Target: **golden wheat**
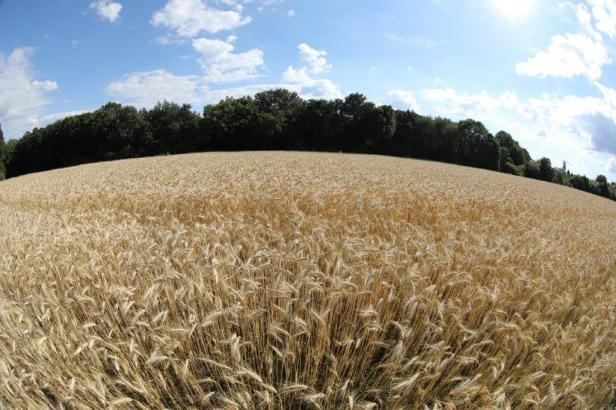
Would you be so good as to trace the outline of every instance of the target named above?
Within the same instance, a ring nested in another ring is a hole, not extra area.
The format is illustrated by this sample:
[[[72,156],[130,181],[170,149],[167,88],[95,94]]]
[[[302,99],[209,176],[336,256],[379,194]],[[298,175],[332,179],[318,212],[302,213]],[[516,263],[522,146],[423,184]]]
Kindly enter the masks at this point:
[[[21,177],[0,183],[0,408],[135,408],[323,409],[481,408],[608,408],[616,387],[616,204],[572,189],[516,177],[450,165],[374,156],[289,153],[216,153],[142,159],[88,165]]]

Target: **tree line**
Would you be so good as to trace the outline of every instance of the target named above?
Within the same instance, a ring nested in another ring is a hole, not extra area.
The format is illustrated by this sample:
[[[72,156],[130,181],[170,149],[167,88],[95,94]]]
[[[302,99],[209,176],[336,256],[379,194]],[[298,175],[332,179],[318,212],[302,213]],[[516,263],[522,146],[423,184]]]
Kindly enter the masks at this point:
[[[319,151],[380,154],[433,160],[481,168],[558,183],[616,200],[616,182],[609,183],[604,175],[599,175],[593,180],[553,166],[548,158],[533,160],[527,151],[505,130],[492,135],[482,123],[471,119],[455,122],[445,118],[424,116],[411,111],[396,110],[390,106],[373,104],[361,94],[353,93],[343,99],[327,100],[318,99],[304,100],[296,93],[281,89],[260,92],[253,97],[227,98],[204,108],[202,113],[195,112],[190,105],[161,102],[151,109],[140,109],[111,102],[92,112],[68,117],[25,133],[22,137],[5,143],[0,128],[0,173],[7,178],[29,173],[92,162],[148,156],[208,151],[271,150]]]

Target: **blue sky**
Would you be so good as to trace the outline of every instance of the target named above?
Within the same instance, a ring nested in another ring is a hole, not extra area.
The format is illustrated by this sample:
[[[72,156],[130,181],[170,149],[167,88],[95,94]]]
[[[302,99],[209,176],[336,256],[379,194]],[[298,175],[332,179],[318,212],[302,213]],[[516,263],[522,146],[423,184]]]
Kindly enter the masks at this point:
[[[536,157],[549,156],[557,166],[565,159],[570,169],[593,177],[601,173],[616,181],[616,70],[612,62],[616,57],[616,0],[378,0],[336,0],[0,0],[0,119],[6,138],[20,137],[25,131],[71,114],[95,109],[109,100],[147,107],[162,99],[191,103],[197,110],[228,95],[237,96],[275,87],[289,88],[308,98],[339,98],[351,92],[365,93],[371,100],[457,120],[469,117],[482,121],[493,133],[506,129]]]

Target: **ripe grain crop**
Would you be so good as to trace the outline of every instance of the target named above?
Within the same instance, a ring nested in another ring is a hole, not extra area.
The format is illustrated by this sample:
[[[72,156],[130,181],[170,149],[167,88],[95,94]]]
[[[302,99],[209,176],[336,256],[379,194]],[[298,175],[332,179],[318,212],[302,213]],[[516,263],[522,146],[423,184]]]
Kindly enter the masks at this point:
[[[558,185],[452,165],[375,156],[292,153],[211,153],[129,160],[88,165],[21,177],[0,183],[0,408],[205,408],[248,409],[565,408],[607,408],[613,400],[616,386],[616,203]]]

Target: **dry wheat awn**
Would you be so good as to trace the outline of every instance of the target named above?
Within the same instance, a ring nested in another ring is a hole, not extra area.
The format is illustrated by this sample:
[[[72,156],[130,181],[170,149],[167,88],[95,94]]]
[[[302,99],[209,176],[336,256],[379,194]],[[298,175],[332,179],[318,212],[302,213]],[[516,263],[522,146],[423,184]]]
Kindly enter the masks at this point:
[[[0,183],[0,408],[154,408],[303,409],[502,408],[607,408],[613,399],[616,383],[616,203],[554,184],[450,165],[374,156],[292,153],[215,153],[141,159],[88,165],[21,177]]]

